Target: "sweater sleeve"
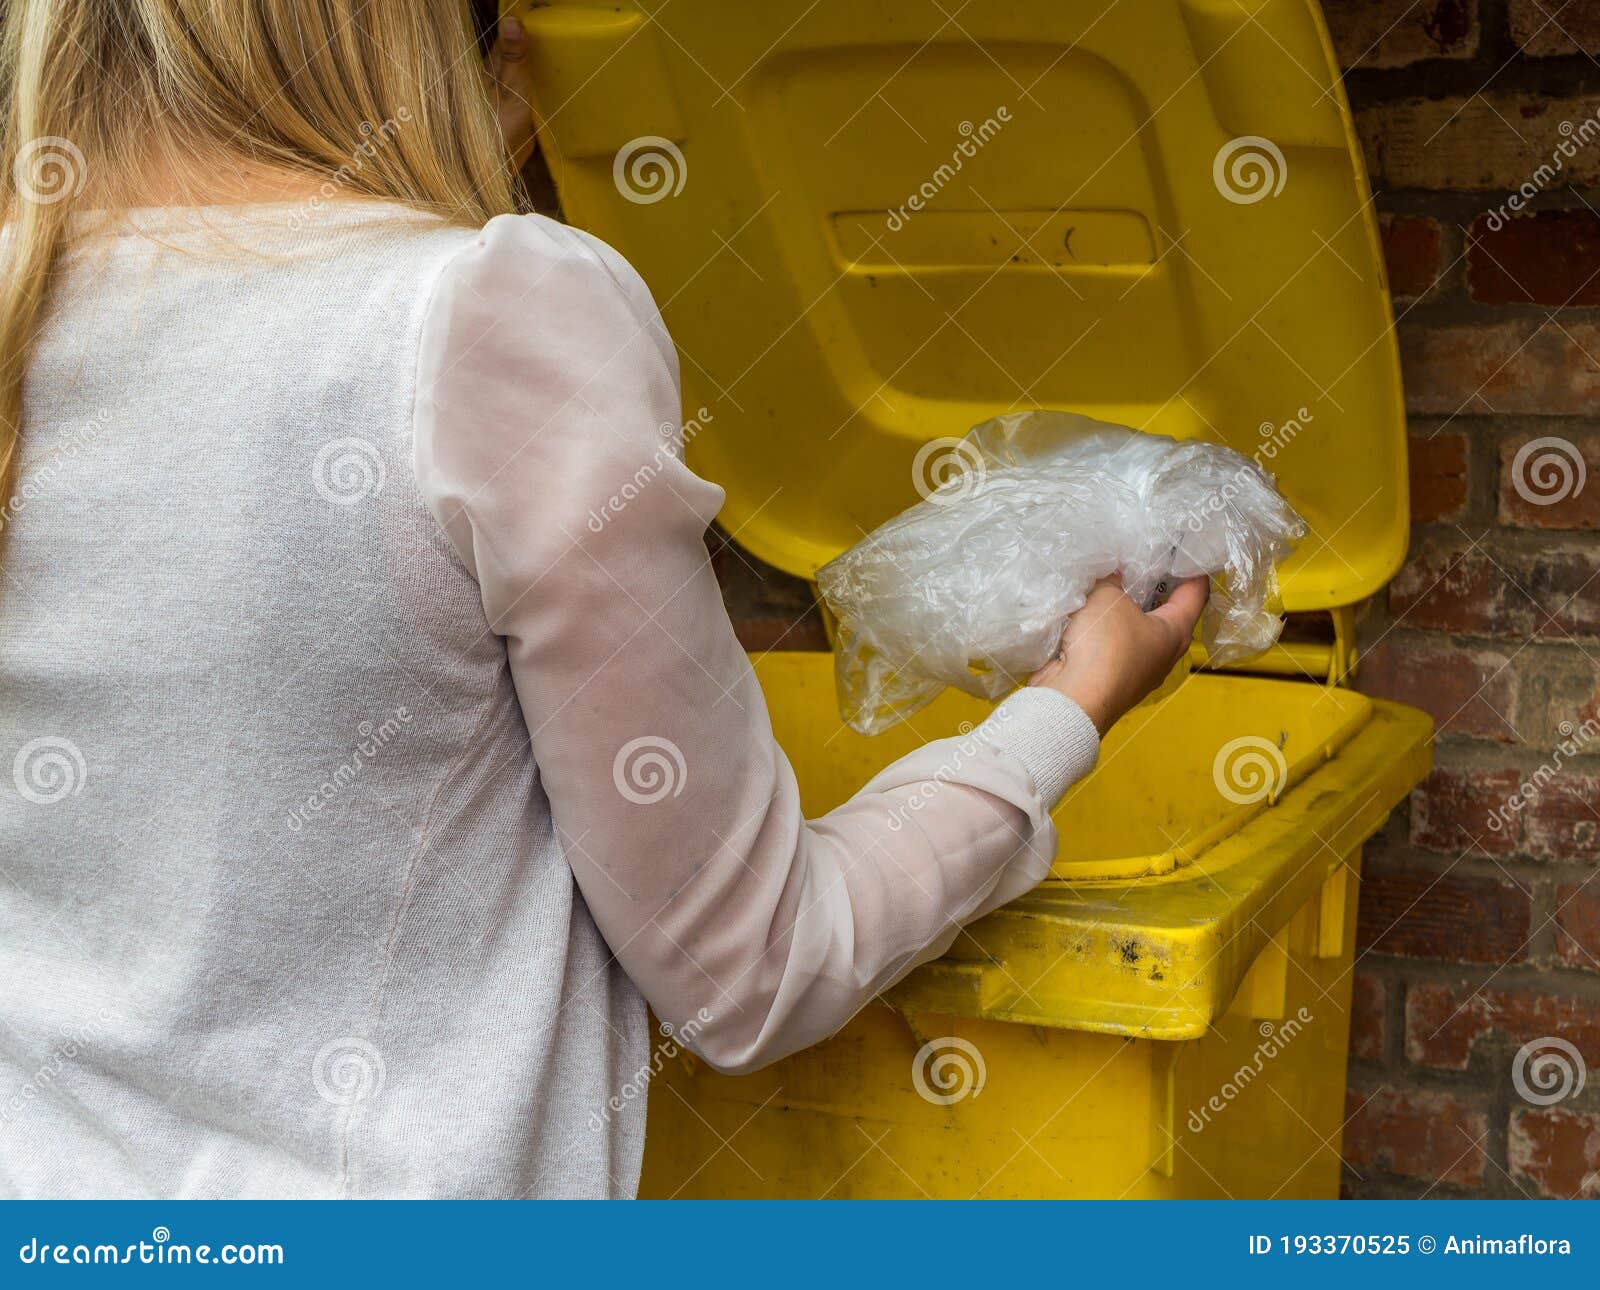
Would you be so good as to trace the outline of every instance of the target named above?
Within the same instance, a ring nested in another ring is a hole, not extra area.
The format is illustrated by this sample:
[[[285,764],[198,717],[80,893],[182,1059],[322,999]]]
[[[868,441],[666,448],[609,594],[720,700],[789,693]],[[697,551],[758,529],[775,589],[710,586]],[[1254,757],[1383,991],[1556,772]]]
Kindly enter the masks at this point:
[[[416,469],[426,502],[479,584],[488,621],[503,638],[539,772],[569,864],[600,931],[661,1019],[679,1024],[695,1017],[693,1048],[721,1070],[750,1070],[829,1036],[878,991],[947,948],[962,925],[1029,890],[1045,876],[1057,845],[1048,809],[1096,760],[1099,738],[1084,712],[1052,690],[1023,689],[966,736],[933,742],[883,769],[848,802],[817,820],[803,817],[794,772],[772,733],[762,694],[724,609],[703,539],[724,495],[682,462],[676,354],[644,283],[613,250],[589,236],[537,216],[496,218],[443,269],[424,321],[416,409]]]

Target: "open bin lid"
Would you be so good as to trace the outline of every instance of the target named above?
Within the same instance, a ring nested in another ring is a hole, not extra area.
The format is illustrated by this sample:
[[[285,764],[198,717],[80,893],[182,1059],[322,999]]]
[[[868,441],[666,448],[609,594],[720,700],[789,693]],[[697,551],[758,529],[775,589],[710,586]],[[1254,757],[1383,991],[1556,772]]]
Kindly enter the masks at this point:
[[[803,578],[918,497],[918,476],[936,468],[923,446],[1014,407],[1061,407],[1163,434],[1219,440],[1262,462],[1310,524],[1311,534],[1281,573],[1283,607],[1294,612],[1348,605],[1376,591],[1400,564],[1408,525],[1400,377],[1374,215],[1326,32],[1313,0],[1151,0],[1111,6],[1023,0],[951,10],[930,0],[815,6],[804,0],[685,0],[650,15],[632,0],[512,1],[533,31],[541,137],[569,219],[614,244],[650,283],[682,355],[686,406],[705,409],[689,449],[694,466],[727,489],[724,524],[755,555]]]

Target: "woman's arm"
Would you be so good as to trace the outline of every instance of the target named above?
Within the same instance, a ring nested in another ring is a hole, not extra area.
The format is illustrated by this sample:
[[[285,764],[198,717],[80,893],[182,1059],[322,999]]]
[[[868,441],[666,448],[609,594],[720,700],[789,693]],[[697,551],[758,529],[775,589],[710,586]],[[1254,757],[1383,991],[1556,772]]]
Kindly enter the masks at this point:
[[[488,620],[503,637],[540,772],[568,858],[597,925],[664,1021],[709,1014],[693,1045],[718,1068],[744,1071],[827,1037],[876,993],[950,945],[961,925],[1028,890],[1045,876],[1057,843],[1047,811],[1097,757],[1096,725],[1062,690],[1030,687],[1010,697],[968,737],[938,741],[889,766],[839,809],[809,823],[801,813],[794,773],[773,738],[761,691],[725,613],[702,539],[724,496],[681,463],[676,354],[642,282],[614,252],[592,238],[535,216],[498,218],[444,271],[425,325],[416,417],[418,474],[431,506],[480,584]]]

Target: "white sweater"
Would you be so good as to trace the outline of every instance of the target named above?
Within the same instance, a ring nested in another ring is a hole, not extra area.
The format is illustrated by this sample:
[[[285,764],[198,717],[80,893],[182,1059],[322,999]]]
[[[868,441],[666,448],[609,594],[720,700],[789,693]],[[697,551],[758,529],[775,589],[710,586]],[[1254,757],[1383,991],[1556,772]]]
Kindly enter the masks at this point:
[[[1051,691],[1023,690],[966,740],[936,743],[889,767],[837,811],[808,822],[752,673],[724,612],[701,538],[723,495],[679,460],[677,358],[642,281],[604,244],[541,217],[506,217],[467,231],[381,203],[134,212],[124,232],[89,238],[71,255],[28,375],[22,484],[6,508],[0,610],[0,1183],[13,1196],[578,1196],[631,1194],[637,1185],[652,1042],[644,1000],[714,1065],[748,1069],[828,1036],[892,980],[946,948],[961,924],[1024,892],[1044,876],[1056,842],[1047,809],[1094,761],[1098,741],[1082,711]]]

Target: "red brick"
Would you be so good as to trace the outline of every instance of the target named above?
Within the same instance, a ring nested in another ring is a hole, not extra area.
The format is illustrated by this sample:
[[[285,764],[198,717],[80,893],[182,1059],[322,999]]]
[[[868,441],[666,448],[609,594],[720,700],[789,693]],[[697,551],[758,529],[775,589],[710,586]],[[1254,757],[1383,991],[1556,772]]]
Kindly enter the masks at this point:
[[[1531,1183],[1546,1196],[1571,1199],[1600,1197],[1600,1115],[1556,1107],[1514,1111],[1510,1126],[1508,1151],[1512,1174],[1519,1183]]]
[[[741,645],[750,652],[789,651],[827,651],[829,646],[820,614],[813,612],[799,618],[777,615],[742,617],[735,620],[735,630]]]
[[[1358,679],[1362,692],[1419,707],[1433,716],[1441,734],[1464,735],[1506,742],[1517,740],[1516,711],[1519,679],[1506,655],[1495,651],[1399,641],[1389,638],[1361,658]]]
[[[1557,949],[1560,959],[1565,965],[1600,973],[1600,877],[1585,885],[1570,884],[1559,887],[1556,898],[1557,907],[1556,918],[1558,928]]]
[[[1521,775],[1515,770],[1470,770],[1442,767],[1434,770],[1411,796],[1411,840],[1418,846],[1452,855],[1470,851],[1494,856],[1513,854],[1522,844],[1523,816],[1507,806],[1518,789]]]
[[[1480,545],[1435,542],[1423,545],[1392,582],[1389,594],[1390,609],[1405,628],[1472,633],[1522,640],[1533,638],[1559,640],[1600,635],[1600,577],[1596,577],[1596,555],[1591,549],[1550,547],[1528,551],[1488,551]]]
[[[1600,54],[1600,10],[1584,0],[1511,0],[1509,15],[1511,36],[1524,51],[1534,56],[1558,56],[1579,53]]]
[[[1349,1048],[1351,1056],[1360,1060],[1377,1062],[1383,1059],[1385,1048],[1386,1024],[1386,991],[1384,983],[1380,978],[1364,972],[1356,972],[1352,982],[1351,1014]]]
[[[1383,216],[1381,223],[1383,246],[1390,290],[1396,298],[1413,298],[1424,294],[1436,284],[1440,276],[1441,232],[1439,224],[1431,218],[1414,216]]]
[[[1540,772],[1533,772],[1523,777],[1535,791],[1529,796],[1524,810],[1524,849],[1536,858],[1561,860],[1600,860],[1600,812],[1595,807],[1600,801],[1600,777],[1579,774],[1563,769],[1554,769],[1547,779],[1536,779]],[[1544,763],[1547,775],[1556,764],[1553,756]]]
[[[1523,596],[1531,596],[1537,603],[1534,632],[1536,637],[1553,640],[1600,636],[1600,578],[1596,578],[1597,568],[1596,552],[1591,549],[1549,549],[1503,561],[1502,565]]]
[[[1429,523],[1459,518],[1468,498],[1469,462],[1469,443],[1466,435],[1458,431],[1441,430],[1431,434],[1409,435],[1409,459],[1411,516],[1413,523]]]
[[[1431,59],[1464,59],[1472,57],[1478,49],[1480,34],[1476,0],[1324,0],[1324,12],[1342,67],[1396,68]]]
[[[821,615],[806,584],[743,556],[722,531],[714,528],[706,533],[710,562],[717,577],[728,612],[741,643],[748,650],[757,652],[807,650],[826,651],[829,647]]]
[[[1600,96],[1561,98],[1518,92],[1487,92],[1464,99],[1418,99],[1372,105],[1358,112],[1356,121],[1374,188],[1501,192],[1529,187],[1535,193],[1567,185],[1594,186],[1600,179],[1600,149],[1592,146],[1595,113],[1600,107]]]
[[[1466,246],[1468,291],[1474,301],[1489,304],[1538,304],[1559,307],[1600,305],[1600,216],[1584,211],[1551,211],[1510,216],[1482,215],[1472,225]]]
[[[1600,529],[1600,434],[1572,436],[1523,435],[1501,443],[1499,518],[1503,524],[1546,529],[1585,530]]]
[[[1557,1036],[1574,1045],[1589,1068],[1600,1066],[1600,1001],[1569,995],[1557,995],[1514,989],[1473,990],[1426,983],[1410,987],[1406,1001],[1405,1055],[1415,1064],[1438,1069],[1466,1070],[1475,1048],[1493,1038],[1508,1052],[1545,1037]],[[1509,1061],[1504,1072],[1508,1082],[1513,1072]]]
[[[1439,327],[1401,326],[1400,341],[1407,409],[1416,414],[1477,414],[1590,415],[1600,399],[1600,326],[1568,320],[1538,319],[1491,325],[1460,325]]]
[[[1478,549],[1458,544],[1428,544],[1413,553],[1389,587],[1390,610],[1404,627],[1487,634],[1499,631],[1526,637],[1534,627],[1533,603],[1526,597],[1514,594],[1514,589],[1489,557]]]
[[[1558,722],[1558,737],[1571,737],[1587,752],[1600,752],[1600,747],[1594,744],[1600,724],[1600,685],[1596,684],[1596,672],[1586,656],[1567,667],[1567,679],[1574,683],[1578,698],[1572,698],[1573,691],[1562,687],[1552,697],[1550,716]]]
[[[1537,604],[1514,584],[1491,557],[1481,549],[1460,544],[1429,544],[1413,554],[1389,586],[1390,610],[1404,627],[1471,633],[1511,635],[1522,639],[1530,635],[1538,622]]]
[[[1435,1180],[1462,1187],[1477,1187],[1483,1180],[1486,1160],[1484,1142],[1489,1125],[1484,1109],[1448,1093],[1382,1087],[1370,1090],[1352,1088],[1347,1094],[1343,1152],[1345,1160],[1357,1169],[1373,1168],[1408,1177]]]
[[[1358,945],[1372,952],[1410,957],[1425,957],[1477,963],[1503,963],[1526,958],[1531,919],[1531,896],[1509,880],[1464,875],[1458,872],[1437,873],[1370,867],[1362,877],[1357,932]]]

